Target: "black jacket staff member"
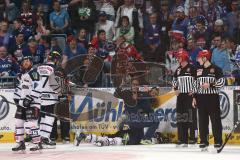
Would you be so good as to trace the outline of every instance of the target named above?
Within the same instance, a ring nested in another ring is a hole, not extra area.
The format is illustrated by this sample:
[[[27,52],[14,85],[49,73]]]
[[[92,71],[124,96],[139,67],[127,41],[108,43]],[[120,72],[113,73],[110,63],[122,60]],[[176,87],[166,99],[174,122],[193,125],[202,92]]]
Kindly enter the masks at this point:
[[[214,147],[217,148],[221,146],[222,144],[222,126],[220,114],[220,109],[219,92],[220,88],[224,86],[225,82],[225,78],[224,78],[222,70],[218,67],[214,65],[209,61],[211,57],[211,54],[206,50],[202,50],[204,51],[200,51],[197,57],[197,60],[201,66],[197,71],[197,79],[195,85],[195,92],[193,100],[193,106],[197,106],[199,115],[199,120],[200,140],[201,138],[200,144],[200,148],[207,148],[209,144],[208,140],[209,128],[208,129],[209,121],[209,116],[212,124],[212,128],[214,139],[214,143],[215,143]]]
[[[177,53],[176,58],[179,64],[179,66],[176,70],[174,74],[173,82],[173,87],[176,93],[177,97],[177,102],[176,106],[177,114],[177,125],[178,139],[177,146],[187,147],[187,143],[195,143],[196,141],[195,130],[197,130],[197,127],[196,122],[197,124],[196,115],[196,111],[197,110],[192,107],[193,96],[192,98],[193,87],[196,77],[196,70],[194,66],[190,64],[189,63],[189,57],[188,52],[182,49],[180,49]],[[188,142],[188,130],[190,127],[190,141]]]

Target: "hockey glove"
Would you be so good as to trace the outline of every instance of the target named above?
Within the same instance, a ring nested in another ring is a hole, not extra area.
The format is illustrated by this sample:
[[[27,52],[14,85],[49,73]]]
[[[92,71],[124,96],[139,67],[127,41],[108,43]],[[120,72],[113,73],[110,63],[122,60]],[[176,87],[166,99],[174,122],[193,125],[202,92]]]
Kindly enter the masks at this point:
[[[23,100],[23,106],[27,108],[29,108],[32,101],[32,99],[26,98]]]

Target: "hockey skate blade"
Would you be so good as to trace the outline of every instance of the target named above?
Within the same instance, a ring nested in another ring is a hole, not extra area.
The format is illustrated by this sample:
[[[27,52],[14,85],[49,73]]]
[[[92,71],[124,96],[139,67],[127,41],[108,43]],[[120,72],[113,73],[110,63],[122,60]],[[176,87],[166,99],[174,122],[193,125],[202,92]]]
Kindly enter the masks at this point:
[[[42,152],[43,154],[42,149],[34,151],[30,151],[30,154],[42,154]]]
[[[17,151],[12,151],[14,155],[15,154],[26,154],[26,150],[21,150]]]
[[[204,147],[206,148],[201,148],[201,152],[208,152],[208,150],[209,152],[208,147]]]
[[[43,149],[56,149],[56,146],[43,145],[42,144]]]

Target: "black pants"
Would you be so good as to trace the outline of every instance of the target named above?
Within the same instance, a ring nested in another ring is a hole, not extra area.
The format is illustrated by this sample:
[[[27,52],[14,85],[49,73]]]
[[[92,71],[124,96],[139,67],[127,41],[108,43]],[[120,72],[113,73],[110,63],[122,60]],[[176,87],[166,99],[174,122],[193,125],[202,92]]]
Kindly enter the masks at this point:
[[[207,94],[203,95],[197,95],[197,104],[199,116],[199,125],[201,144],[209,144],[208,140],[209,128],[209,116],[212,124],[212,130],[214,138],[214,143],[217,144],[222,144],[222,126],[220,114],[220,108],[219,95]]]
[[[197,129],[197,122],[196,109],[193,109],[192,104],[192,96],[187,95],[189,94],[180,93],[177,97],[177,103],[176,107],[177,115],[177,122],[178,140],[179,142],[187,144],[188,142],[188,131],[190,128],[190,140],[196,140],[196,138],[195,133]]]
[[[56,109],[55,112],[56,114],[61,116],[64,117],[69,118],[69,107],[67,99],[66,101],[60,103],[56,105]],[[69,132],[70,130],[70,122],[60,120],[60,125],[61,137],[62,139],[66,138],[70,138]],[[50,136],[52,139],[56,139],[58,138],[57,127],[57,120],[59,119],[55,119],[53,126],[53,128]]]

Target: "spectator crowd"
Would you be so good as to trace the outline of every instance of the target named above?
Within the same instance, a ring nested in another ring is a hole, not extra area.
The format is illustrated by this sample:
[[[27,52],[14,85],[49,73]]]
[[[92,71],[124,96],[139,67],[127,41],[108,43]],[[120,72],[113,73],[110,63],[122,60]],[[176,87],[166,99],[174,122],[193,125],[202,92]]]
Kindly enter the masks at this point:
[[[160,63],[165,65],[166,69],[166,75],[172,76],[173,73],[177,66],[175,55],[179,49],[183,48],[188,52],[191,63],[198,67],[199,65],[196,60],[199,51],[206,49],[211,51],[211,62],[220,67],[223,71],[225,76],[233,80],[230,84],[234,84],[239,85],[240,79],[239,65],[240,59],[240,2],[237,0],[94,0],[25,0],[21,1],[17,0],[0,0],[0,77],[15,76],[22,70],[20,66],[23,56],[32,56],[34,65],[38,65],[44,63],[48,54],[52,51],[58,51],[62,56],[62,67],[64,68],[68,61],[79,56],[94,55],[104,60],[103,74],[102,79],[107,79],[104,74],[110,73],[111,64],[115,55],[120,54],[125,54],[129,61],[145,63]],[[102,83],[96,83],[95,87],[102,87]],[[61,37],[65,38],[64,42],[61,41]],[[108,81],[107,86],[111,86]]]

